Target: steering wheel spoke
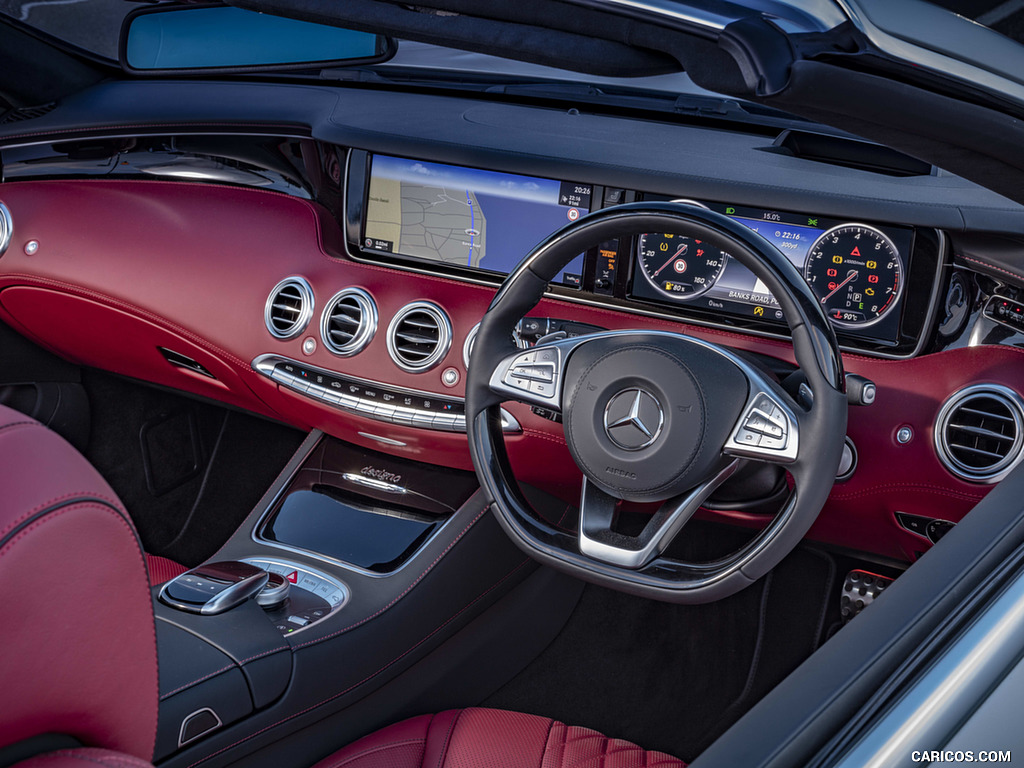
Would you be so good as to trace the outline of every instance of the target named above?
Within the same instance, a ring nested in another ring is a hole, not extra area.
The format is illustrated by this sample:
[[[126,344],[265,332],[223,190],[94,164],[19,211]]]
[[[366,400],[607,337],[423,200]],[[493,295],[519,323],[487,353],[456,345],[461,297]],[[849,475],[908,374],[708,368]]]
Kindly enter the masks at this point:
[[[624,535],[613,530],[616,508],[619,500],[583,478],[578,526],[579,548],[582,554],[614,566],[634,570],[644,567],[663,554],[685,525],[709,496],[741,466],[743,460],[733,459],[712,478],[688,492],[666,500],[637,536]]]
[[[509,355],[496,366],[489,383],[491,391],[504,398],[542,407],[560,413],[562,408],[561,398],[565,359],[570,348],[564,349],[554,344],[545,344]]]

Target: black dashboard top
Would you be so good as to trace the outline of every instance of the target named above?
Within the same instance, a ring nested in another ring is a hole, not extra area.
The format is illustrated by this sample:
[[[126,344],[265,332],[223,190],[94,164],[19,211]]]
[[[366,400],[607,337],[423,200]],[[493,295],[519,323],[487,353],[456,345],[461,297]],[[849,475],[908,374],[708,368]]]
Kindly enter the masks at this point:
[[[269,133],[306,136],[375,152],[492,169],[511,173],[576,180],[670,195],[680,195],[759,206],[769,197],[780,210],[814,210],[821,215],[939,228],[951,231],[972,230],[1012,233],[1024,231],[1024,208],[990,191],[940,170],[926,175],[895,176],[798,157],[776,146],[773,137],[697,124],[686,115],[677,122],[591,113],[581,109],[556,109],[482,98],[377,89],[363,85],[327,86],[229,82],[151,81],[105,83],[83,91],[41,117],[0,126],[0,146],[44,141],[56,135],[118,135],[129,131]]]

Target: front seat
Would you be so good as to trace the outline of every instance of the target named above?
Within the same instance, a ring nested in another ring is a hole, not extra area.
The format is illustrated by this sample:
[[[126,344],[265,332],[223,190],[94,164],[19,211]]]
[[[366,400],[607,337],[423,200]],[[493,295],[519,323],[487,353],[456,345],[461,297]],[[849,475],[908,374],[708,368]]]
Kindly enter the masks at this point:
[[[89,763],[115,768],[151,768],[158,714],[158,667],[152,602],[146,559],[129,516],[108,485],[76,450],[46,427],[16,411],[0,405],[0,603],[8,617],[0,667],[0,688],[5,696],[0,717],[0,765],[21,768],[86,768]],[[413,718],[372,733],[319,762],[316,768],[654,768],[684,768],[679,759],[538,716],[495,710],[470,708]]]

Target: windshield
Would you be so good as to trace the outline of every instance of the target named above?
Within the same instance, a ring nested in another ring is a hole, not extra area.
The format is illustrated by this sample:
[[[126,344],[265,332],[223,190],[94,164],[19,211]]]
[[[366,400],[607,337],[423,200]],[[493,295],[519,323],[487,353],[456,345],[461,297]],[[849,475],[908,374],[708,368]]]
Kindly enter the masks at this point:
[[[491,81],[559,80],[581,85],[607,86],[677,94],[711,94],[694,85],[685,73],[633,78],[601,77],[410,41],[400,41],[397,54],[389,62],[373,65],[374,69],[384,74],[402,71],[444,79],[487,76]],[[125,16],[135,8],[148,6],[150,3],[121,0],[0,0],[0,13],[97,57],[113,62],[117,62],[119,33]],[[932,4],[970,19],[1018,42],[1024,41],[1024,3],[1020,0],[932,0]]]

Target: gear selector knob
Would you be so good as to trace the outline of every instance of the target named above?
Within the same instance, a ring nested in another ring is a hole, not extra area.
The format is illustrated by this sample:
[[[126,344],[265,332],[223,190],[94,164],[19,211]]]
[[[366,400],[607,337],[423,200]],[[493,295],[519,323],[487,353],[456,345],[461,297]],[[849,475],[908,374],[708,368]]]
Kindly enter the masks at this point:
[[[204,564],[182,574],[165,584],[158,595],[161,601],[179,610],[206,615],[215,615],[233,608],[259,592],[268,582],[268,573],[262,569],[244,562],[222,561]]]

